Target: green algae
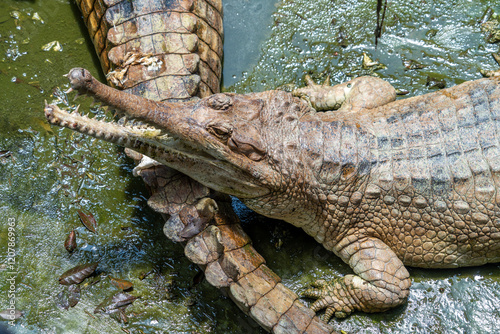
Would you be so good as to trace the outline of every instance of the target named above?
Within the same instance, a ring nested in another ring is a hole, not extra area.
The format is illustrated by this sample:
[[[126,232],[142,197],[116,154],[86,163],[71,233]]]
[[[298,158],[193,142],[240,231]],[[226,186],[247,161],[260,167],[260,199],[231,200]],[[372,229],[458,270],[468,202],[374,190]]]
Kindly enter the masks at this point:
[[[386,65],[388,69],[375,71],[379,76],[401,89],[409,89],[410,95],[418,95],[428,92],[425,83],[427,72],[435,72],[445,76],[449,86],[481,77],[478,70],[484,67],[492,69],[497,67],[489,53],[497,51],[497,46],[486,43],[480,28],[480,21],[485,9],[499,4],[489,1],[416,1],[413,6],[405,2],[395,2],[388,5],[382,37],[377,48],[374,43],[374,33],[376,25],[376,1],[321,1],[293,0],[280,2],[274,14],[270,37],[260,44],[261,55],[255,66],[225,74],[225,90],[239,92],[262,91],[290,84],[302,87],[305,74],[310,74],[318,81],[330,76],[333,82],[343,82],[353,77],[368,73],[360,67],[363,51]],[[425,70],[407,70],[402,62],[406,59],[416,60],[427,66]],[[227,75],[238,75],[242,79],[231,83]],[[238,48],[245,48],[245,39],[239,39]]]

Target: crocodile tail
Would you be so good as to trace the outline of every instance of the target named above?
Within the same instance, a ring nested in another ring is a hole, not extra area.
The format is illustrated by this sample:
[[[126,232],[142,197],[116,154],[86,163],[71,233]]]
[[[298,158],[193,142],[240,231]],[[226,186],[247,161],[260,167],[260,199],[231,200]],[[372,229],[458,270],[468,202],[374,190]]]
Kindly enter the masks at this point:
[[[219,92],[221,73],[221,63],[223,47],[222,8],[222,1],[212,0],[208,1],[192,0],[175,1],[127,0],[76,0],[80,9],[104,71],[113,86],[153,100],[187,100],[195,96],[202,97]]]

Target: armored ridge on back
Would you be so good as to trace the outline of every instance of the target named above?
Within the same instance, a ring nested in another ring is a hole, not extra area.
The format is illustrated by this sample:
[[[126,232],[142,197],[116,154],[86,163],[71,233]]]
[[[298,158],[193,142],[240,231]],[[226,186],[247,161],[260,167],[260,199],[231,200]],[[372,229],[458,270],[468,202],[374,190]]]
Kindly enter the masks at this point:
[[[114,90],[97,82],[85,69],[73,69],[69,76],[73,88],[123,112],[131,118],[144,121],[156,128],[156,132],[114,123],[106,123],[61,110],[56,105],[46,105],[45,112],[49,122],[135,149],[190,176],[210,188],[239,197],[248,206],[260,214],[281,219],[300,227],[351,266],[356,275],[347,275],[329,284],[322,283],[307,292],[308,296],[320,298],[311,306],[315,311],[326,307],[326,317],[343,317],[355,310],[377,312],[399,305],[409,296],[410,278],[404,265],[437,268],[468,266],[500,261],[500,224],[498,187],[500,166],[497,126],[500,112],[500,89],[496,78],[478,80],[426,95],[394,102],[384,101],[379,106],[366,104],[365,85],[369,85],[371,95],[374,87],[387,87],[376,79],[358,78],[341,86],[340,110],[317,113],[303,100],[281,91],[270,91],[245,95],[217,94],[195,102],[177,103],[159,103]]]

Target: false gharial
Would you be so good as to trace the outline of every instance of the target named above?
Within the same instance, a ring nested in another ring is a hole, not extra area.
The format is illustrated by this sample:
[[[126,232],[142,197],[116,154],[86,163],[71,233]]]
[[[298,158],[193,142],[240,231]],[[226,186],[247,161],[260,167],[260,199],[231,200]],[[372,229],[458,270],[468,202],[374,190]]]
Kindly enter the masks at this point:
[[[301,228],[348,264],[354,272],[331,282],[320,282],[305,294],[318,299],[311,305],[314,311],[326,309],[325,316],[345,317],[355,310],[380,312],[404,303],[409,295],[411,280],[405,265],[428,268],[449,268],[480,265],[500,261],[500,152],[497,132],[500,119],[500,91],[498,78],[481,79],[425,95],[395,101],[395,91],[387,82],[371,77],[359,77],[338,86],[309,86],[291,93],[272,91],[243,95],[224,93],[189,102],[156,102],[115,90],[100,83],[85,70],[77,67],[68,74],[73,91],[91,96],[132,119],[145,122],[150,128],[135,127],[133,123],[105,122],[62,110],[57,105],[45,105],[45,115],[50,123],[131,148],[184,173],[210,188],[237,197],[250,208],[265,216],[283,220]],[[324,112],[317,112],[311,105],[319,109],[339,108]],[[299,97],[307,95],[308,101]]]
[[[181,101],[196,100],[219,92],[222,67],[223,5],[221,0],[76,0],[108,82],[113,86],[133,94],[161,101]],[[203,270],[207,281],[235,301],[237,306],[266,330],[276,333],[332,333],[333,329],[316,317],[314,312],[301,302],[298,296],[282,284],[280,278],[266,265],[265,260],[255,249],[250,238],[241,227],[238,217],[233,210],[230,197],[213,191],[178,171],[163,165],[156,164],[150,168],[138,168],[137,173],[144,181],[150,193],[148,205],[161,214],[166,221],[164,231],[170,239],[183,242],[186,256]],[[126,153],[136,161],[142,160],[141,167],[149,158],[126,148]],[[218,245],[210,249],[204,249],[200,245]]]

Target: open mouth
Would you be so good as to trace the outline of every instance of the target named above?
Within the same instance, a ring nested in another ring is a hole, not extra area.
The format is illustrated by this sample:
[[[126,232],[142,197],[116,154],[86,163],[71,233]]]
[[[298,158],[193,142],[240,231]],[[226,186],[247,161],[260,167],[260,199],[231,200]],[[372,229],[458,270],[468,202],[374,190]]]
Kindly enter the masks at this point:
[[[68,128],[87,135],[133,149],[147,156],[184,173],[201,183],[213,189],[242,198],[254,197],[268,193],[268,190],[255,183],[256,180],[237,166],[219,159],[204,151],[192,146],[164,131],[153,126],[131,120],[126,122],[122,119],[116,122],[100,120],[81,114],[77,110],[69,112],[52,104],[45,104],[45,115],[50,124]]]
[[[211,114],[200,101],[180,102],[157,102],[114,89],[99,82],[86,69],[74,68],[67,75],[71,85],[70,91],[76,91],[78,95],[86,95],[92,97],[98,102],[115,110],[118,115],[127,115],[118,121],[106,121],[81,114],[78,110],[70,111],[64,110],[53,104],[45,104],[45,115],[50,124],[63,127],[135,150],[191,177],[204,185],[216,190],[242,198],[261,196],[270,191],[260,183],[261,172],[255,163],[260,159],[250,159],[246,153],[255,147],[249,144],[238,146],[239,151],[235,152],[210,131],[221,132],[220,128],[214,129],[210,128],[210,117],[216,117],[217,113]],[[244,136],[240,135],[242,143],[246,143]]]
[[[184,155],[186,158],[199,159],[212,162],[216,159],[205,152],[189,146],[178,139],[151,125],[123,117],[117,121],[106,121],[88,117],[88,116],[79,112],[78,108],[71,112],[60,108],[56,105],[46,103],[44,111],[47,119],[51,124],[67,128],[100,139],[133,149],[138,151],[153,158],[159,158],[167,153],[174,155]]]

